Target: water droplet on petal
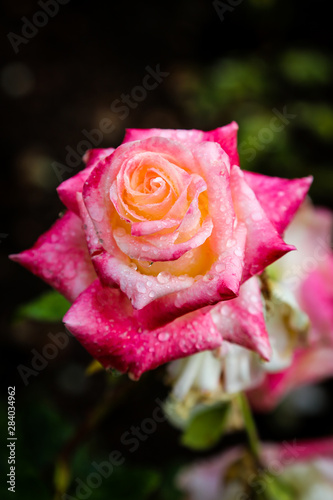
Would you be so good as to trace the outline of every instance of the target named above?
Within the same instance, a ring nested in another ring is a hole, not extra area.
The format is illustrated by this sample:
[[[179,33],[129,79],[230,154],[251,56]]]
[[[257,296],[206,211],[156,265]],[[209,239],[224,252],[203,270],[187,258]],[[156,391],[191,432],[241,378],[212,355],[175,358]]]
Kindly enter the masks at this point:
[[[166,272],[162,271],[164,272],[160,272],[157,276],[157,281],[161,284],[165,284],[169,282],[171,277],[170,273]]]
[[[229,314],[230,312],[228,307],[226,306],[222,306],[220,310],[220,313],[224,316],[229,316]]]
[[[207,282],[213,280],[214,278],[214,276],[210,274],[206,274],[203,278],[203,281]]]
[[[133,262],[132,261],[129,265],[129,269],[130,268],[134,270],[137,270],[137,265]]]
[[[96,204],[89,207],[89,213],[92,218],[93,219],[98,222],[100,222],[102,221],[104,216],[104,209]]]
[[[229,239],[226,244],[227,248],[230,248],[236,244],[236,240],[234,239]]]
[[[116,227],[114,230],[114,235],[118,237],[124,237],[126,234],[126,230],[124,228],[120,227]]]
[[[237,247],[234,251],[234,254],[239,257],[242,257],[243,253],[242,249],[238,247],[238,249]]]
[[[153,291],[150,291],[148,295],[149,295],[150,298],[154,298],[156,295],[157,294]]]
[[[187,343],[185,339],[183,337],[182,340],[181,338],[179,342],[179,346],[181,350],[181,351],[186,352],[187,350]]]
[[[251,304],[248,308],[248,312],[253,315],[257,314],[258,310],[257,312],[257,308],[252,305]]]
[[[139,281],[136,285],[136,289],[137,289],[139,293],[146,293],[146,291],[147,291],[145,286],[144,283],[140,282]]]
[[[218,263],[217,265],[216,263],[215,269],[217,273],[221,273],[221,272],[225,271],[226,267],[227,266],[223,263]]]
[[[158,340],[162,342],[163,342],[167,341],[170,337],[170,334],[167,332],[162,332],[158,334]]]

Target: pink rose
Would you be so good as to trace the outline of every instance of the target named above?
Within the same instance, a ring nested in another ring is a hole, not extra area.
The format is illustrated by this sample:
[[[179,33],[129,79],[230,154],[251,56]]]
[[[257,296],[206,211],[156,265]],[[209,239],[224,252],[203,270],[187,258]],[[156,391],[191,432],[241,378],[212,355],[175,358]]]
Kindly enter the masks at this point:
[[[86,154],[87,168],[58,187],[58,194],[69,211],[30,249],[12,257],[45,280],[74,302],[64,319],[66,325],[93,356],[106,367],[113,367],[136,378],[146,371],[168,361],[220,346],[224,332],[233,338],[233,333],[214,323],[210,313],[214,305],[239,295],[241,284],[293,248],[282,240],[282,233],[293,217],[310,186],[311,178],[287,180],[240,171],[236,143],[237,126],[235,122],[210,132],[194,130],[129,129],[122,144],[114,150],[91,150]],[[234,332],[234,341],[256,350],[268,360],[270,348],[261,311],[252,321],[256,328],[255,335],[251,335],[251,320],[242,322],[241,331]]]
[[[227,500],[259,498],[279,498],[277,486],[282,485],[281,498],[294,498],[301,500],[330,500],[333,496],[333,438],[296,442],[285,442],[281,444],[262,444],[260,464],[250,462],[245,450],[242,446],[234,447],[219,455],[193,464],[182,470],[177,479],[179,488],[187,494],[186,499],[191,500]],[[270,487],[273,481],[277,481],[274,489]],[[289,496],[285,496],[289,489]],[[269,494],[274,490],[274,495]]]

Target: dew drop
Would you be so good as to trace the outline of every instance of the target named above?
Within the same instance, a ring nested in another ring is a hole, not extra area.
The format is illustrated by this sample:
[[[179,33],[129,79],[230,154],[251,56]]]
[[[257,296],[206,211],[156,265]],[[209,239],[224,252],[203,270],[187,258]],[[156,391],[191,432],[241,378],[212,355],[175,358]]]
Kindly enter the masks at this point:
[[[257,312],[257,308],[252,305],[250,305],[248,309],[248,312],[253,315],[257,314],[258,310]]]
[[[145,286],[144,283],[140,282],[139,281],[136,285],[136,288],[139,293],[145,293],[147,291]]]
[[[167,341],[170,337],[170,334],[167,332],[163,332],[159,333],[157,338],[158,338],[159,341],[163,342]]]
[[[125,236],[126,234],[126,230],[124,228],[120,227],[116,227],[113,232],[116,237],[120,237],[120,238]]]
[[[194,254],[195,253],[191,250],[190,250],[184,254],[186,258],[191,259],[189,258],[193,258]]]
[[[156,295],[154,291],[150,291],[148,295],[149,295],[150,298],[154,298]]]
[[[230,248],[236,244],[236,240],[234,239],[229,239],[226,244],[227,248]]]
[[[243,253],[241,249],[240,248],[236,248],[234,251],[234,254],[239,257],[242,257]]]
[[[102,207],[100,207],[96,204],[89,207],[89,211],[90,215],[95,221],[100,222],[103,220],[104,215],[104,211]]]
[[[213,280],[214,278],[214,276],[210,274],[206,274],[203,278],[203,281],[207,282]]]
[[[157,281],[161,284],[165,284],[169,282],[171,277],[170,273],[166,272],[162,271],[164,272],[160,272],[157,276]]]
[[[137,270],[137,265],[133,262],[132,261],[129,265],[129,269],[130,268],[134,270]]]
[[[216,265],[215,268],[216,272],[220,273],[224,271],[225,271],[226,267],[227,266],[223,263],[220,263]]]
[[[185,339],[180,339],[179,344],[179,348],[180,346],[181,351],[185,352],[187,349],[187,343]]]
[[[229,316],[229,312],[230,312],[228,307],[227,306],[223,306],[222,308],[221,306],[220,312],[222,316]]]

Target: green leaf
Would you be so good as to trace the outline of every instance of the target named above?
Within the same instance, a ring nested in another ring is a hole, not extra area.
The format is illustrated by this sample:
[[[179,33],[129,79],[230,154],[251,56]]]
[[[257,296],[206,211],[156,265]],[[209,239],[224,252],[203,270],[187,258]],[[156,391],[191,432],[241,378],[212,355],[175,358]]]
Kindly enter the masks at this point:
[[[61,321],[66,312],[68,311],[70,304],[62,295],[57,292],[52,290],[41,295],[32,301],[20,306],[16,311],[15,316],[16,319],[31,319],[37,321],[43,321],[56,322]]]
[[[213,446],[223,434],[227,421],[230,405],[227,403],[223,403],[212,407],[201,412],[193,417],[181,438],[181,443],[188,448],[195,450],[203,450]]]

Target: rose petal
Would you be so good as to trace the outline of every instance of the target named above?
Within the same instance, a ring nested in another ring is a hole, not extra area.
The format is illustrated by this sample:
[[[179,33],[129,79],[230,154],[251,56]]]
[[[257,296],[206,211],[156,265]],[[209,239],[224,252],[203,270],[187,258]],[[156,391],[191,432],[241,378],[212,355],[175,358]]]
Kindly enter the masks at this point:
[[[162,137],[183,143],[200,143],[204,141],[217,142],[228,155],[230,159],[231,164],[239,165],[239,159],[237,149],[237,134],[238,126],[236,122],[232,122],[227,125],[208,132],[204,132],[200,130],[162,129],[153,128],[151,129],[126,129],[126,133],[122,144],[133,141],[142,140],[153,136]]]
[[[231,188],[235,208],[238,219],[245,223],[247,227],[247,242],[246,247],[244,271],[242,280],[245,281],[252,275],[260,273],[270,264],[291,250],[295,250],[294,246],[288,245],[283,241],[270,221],[267,215],[259,203],[253,191],[247,182],[243,172],[237,166],[233,166],[231,170]]]
[[[240,288],[239,296],[232,300],[218,304],[212,308],[211,312],[213,320],[223,339],[256,352],[264,359],[268,361],[271,355],[271,348],[265,322],[264,313],[264,306],[261,297],[261,293],[258,278],[254,277],[245,282]]]
[[[313,180],[312,176],[304,178],[290,180],[277,177],[272,177],[250,172],[244,172],[245,179],[254,192],[259,202],[269,219],[281,236],[293,218],[296,212],[303,201],[310,187]]]
[[[98,279],[87,290],[81,294],[64,317],[64,321],[67,327],[93,356],[107,368],[112,367],[122,372],[128,372],[135,378],[139,378],[143,372],[150,370],[166,362],[204,350],[213,349],[220,345],[222,341],[209,315],[199,311],[178,319],[164,327],[150,331],[145,329],[133,314],[133,309],[128,299],[121,291],[102,286]]]
[[[77,205],[76,196],[77,192],[82,192],[84,183],[100,160],[110,155],[114,150],[114,148],[107,148],[105,149],[96,149],[88,150],[84,157],[87,165],[85,169],[84,169],[74,176],[61,183],[57,188],[57,191],[60,199],[66,207],[77,215],[79,215],[79,210]]]
[[[215,254],[219,255],[224,252],[228,245],[232,246],[231,242],[235,243],[233,236],[233,231],[235,219],[235,214],[230,187],[230,162],[227,155],[218,144],[205,142],[194,146],[192,150],[193,154],[197,161],[200,173],[207,183],[208,212],[211,216],[213,220],[214,226],[210,240],[210,245]]]
[[[86,152],[83,157],[83,161],[85,162],[87,167],[94,166],[96,166],[99,162],[101,160],[105,158],[111,154],[115,149],[113,148],[94,148],[96,149],[91,149]]]
[[[213,265],[205,276],[200,276],[196,277],[196,281],[189,287],[156,300],[142,309],[135,312],[141,322],[151,328],[164,324],[184,314],[206,306],[209,304],[215,304],[222,300],[228,300],[234,298],[239,292],[239,284],[241,279],[243,267],[244,251],[246,236],[246,229],[244,225],[240,223],[235,230],[234,235],[235,246],[227,249]],[[237,255],[234,254],[236,248]]]
[[[132,235],[124,233],[119,234],[115,231],[113,234],[118,247],[127,255],[132,259],[156,262],[171,261],[179,259],[185,253],[203,244],[211,234],[213,227],[213,223],[211,217],[206,217],[202,224],[195,234],[185,242],[179,243],[175,243],[180,233],[176,232],[163,236],[151,237],[143,241]]]
[[[69,211],[62,218],[57,220],[50,230],[43,234],[37,241],[32,248],[19,254],[11,255],[10,258],[19,263],[44,280],[71,301],[75,300],[78,295],[89,286],[96,277],[89,255],[80,218],[73,213]]]
[[[136,154],[147,153],[158,153],[181,168],[191,173],[194,161],[193,156],[189,150],[180,144],[170,141],[166,139],[153,137],[139,142],[124,144],[118,147],[112,155],[106,159],[101,161],[89,177],[84,186],[83,193],[83,198],[88,211],[92,219],[98,235],[103,241],[104,248],[111,253],[114,245],[114,240],[110,230],[111,220],[114,215],[115,211],[114,205],[110,198],[110,189],[124,163],[131,159]]]
[[[333,258],[332,254],[324,260],[320,262],[320,266],[305,279],[300,285],[299,292],[299,296],[302,307],[307,313],[311,322],[311,335],[313,340],[326,340],[333,344]]]
[[[84,183],[87,179],[92,171],[94,167],[91,166],[84,169],[74,176],[66,180],[60,184],[57,188],[58,195],[63,204],[71,211],[78,215],[79,215],[79,209],[77,205],[76,194],[82,192]]]
[[[290,391],[300,386],[312,383],[316,383],[333,375],[333,347],[317,347],[313,346],[310,348],[297,351],[290,367],[282,372],[271,374],[267,374],[262,385],[252,391],[248,392],[251,404],[257,411],[269,411],[275,407]]]

